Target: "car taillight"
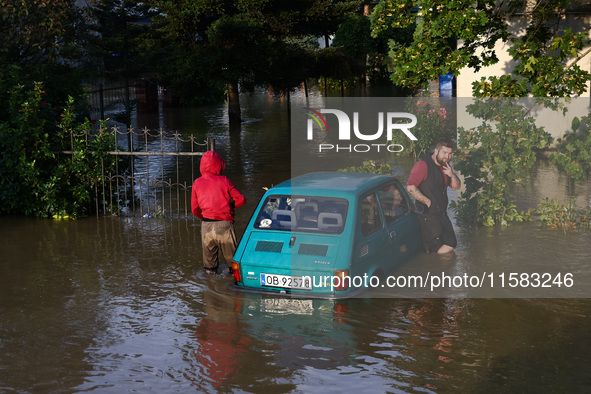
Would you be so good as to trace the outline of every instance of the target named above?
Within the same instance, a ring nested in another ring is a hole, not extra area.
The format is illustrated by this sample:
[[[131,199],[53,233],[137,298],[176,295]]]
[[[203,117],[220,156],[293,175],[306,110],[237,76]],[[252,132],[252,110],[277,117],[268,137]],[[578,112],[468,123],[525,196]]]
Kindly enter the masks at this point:
[[[237,282],[241,282],[240,270],[240,266],[239,263],[235,262],[232,262],[231,267],[232,267],[233,275],[236,281]]]
[[[345,304],[336,303],[333,307],[333,321],[336,322],[343,323],[341,322],[346,322],[345,318],[347,313],[348,313],[348,306]]]
[[[333,280],[334,285],[334,290],[337,291],[341,291],[346,290],[348,289],[350,280],[349,275],[349,271],[347,270],[335,270],[334,272],[334,276],[335,278],[339,278],[338,280],[334,279]]]

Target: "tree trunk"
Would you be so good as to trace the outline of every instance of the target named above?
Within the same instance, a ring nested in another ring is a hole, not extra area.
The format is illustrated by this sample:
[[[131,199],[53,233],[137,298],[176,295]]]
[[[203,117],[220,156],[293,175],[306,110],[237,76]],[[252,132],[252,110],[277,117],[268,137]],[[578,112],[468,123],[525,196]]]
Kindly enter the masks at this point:
[[[241,112],[239,98],[239,90],[237,80],[232,82],[228,83],[228,107],[229,121],[230,125],[239,125],[241,122]]]
[[[369,55],[366,55],[365,60],[365,69],[362,74],[361,79],[361,95],[366,97],[367,93],[367,81],[368,83],[367,71],[369,68]],[[371,11],[369,1],[366,1],[363,6],[363,14],[364,16],[369,18]]]

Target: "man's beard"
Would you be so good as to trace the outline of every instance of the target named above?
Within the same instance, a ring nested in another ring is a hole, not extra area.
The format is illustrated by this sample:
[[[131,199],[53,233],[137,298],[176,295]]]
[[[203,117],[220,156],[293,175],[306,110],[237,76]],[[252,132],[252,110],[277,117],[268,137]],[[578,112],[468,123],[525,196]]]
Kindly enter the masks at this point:
[[[436,160],[435,160],[437,165],[442,166],[442,167],[447,166],[448,162],[445,162],[445,159],[438,156],[436,156]]]

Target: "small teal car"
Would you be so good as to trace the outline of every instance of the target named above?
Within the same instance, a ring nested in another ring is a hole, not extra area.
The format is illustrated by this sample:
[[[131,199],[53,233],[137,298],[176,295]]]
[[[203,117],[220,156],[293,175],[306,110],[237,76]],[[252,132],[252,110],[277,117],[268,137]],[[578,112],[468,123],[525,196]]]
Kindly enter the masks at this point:
[[[293,178],[269,189],[262,198],[251,218],[239,243],[232,262],[232,266],[235,282],[230,288],[246,291],[287,295],[295,297],[340,299],[349,298],[369,288],[384,286],[385,275],[417,253],[421,246],[419,225],[413,202],[398,179],[392,176],[361,173],[335,172],[313,172]]]

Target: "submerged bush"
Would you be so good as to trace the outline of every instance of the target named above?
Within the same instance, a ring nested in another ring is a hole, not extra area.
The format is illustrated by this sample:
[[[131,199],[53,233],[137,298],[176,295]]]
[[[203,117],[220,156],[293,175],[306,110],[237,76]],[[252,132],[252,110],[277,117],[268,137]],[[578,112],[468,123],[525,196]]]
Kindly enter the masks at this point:
[[[566,171],[571,177],[577,181],[581,181],[585,179],[587,173],[591,168],[591,119],[588,115],[580,119],[575,117],[572,123],[572,133],[567,134],[562,138],[558,139],[559,144],[556,152],[551,153],[549,157],[552,163],[556,165],[562,170]]]
[[[456,213],[456,217],[461,221],[489,226],[524,220],[523,213],[517,211],[510,189],[513,184],[521,182],[536,163],[537,153],[551,145],[553,138],[543,128],[536,126],[528,108],[515,99],[481,99],[468,106],[468,112],[476,118],[482,119],[482,123],[473,130],[458,129],[459,160],[455,168],[463,174],[465,190],[460,194],[458,202],[450,204]]]
[[[56,121],[45,91],[41,83],[35,83],[30,90],[20,84],[11,91],[8,111],[9,119],[0,123],[0,203],[0,214],[21,214],[42,217],[74,217],[89,214],[92,210],[92,204],[96,179],[108,164],[105,152],[113,147],[112,136],[100,132],[88,142],[86,137],[91,128],[90,121],[78,118],[75,109],[77,104],[71,96],[58,121]],[[74,154],[60,154],[59,152],[73,150]]]
[[[557,199],[553,199],[545,198],[534,211],[534,214],[538,216],[539,221],[546,226],[553,228],[560,228],[565,230],[581,228],[591,228],[591,210],[579,210],[575,208],[573,200],[566,205],[560,204]]]
[[[390,175],[393,169],[391,165],[386,163],[379,163],[373,160],[369,160],[363,162],[361,166],[353,166],[337,170],[340,172],[355,172],[366,173],[381,174]]]

